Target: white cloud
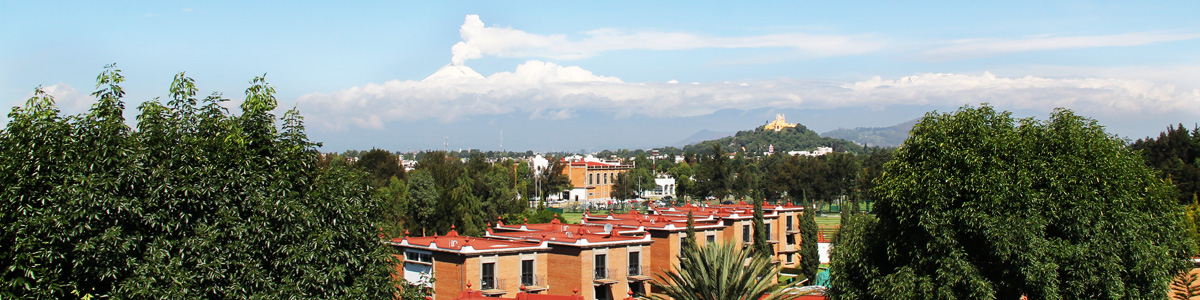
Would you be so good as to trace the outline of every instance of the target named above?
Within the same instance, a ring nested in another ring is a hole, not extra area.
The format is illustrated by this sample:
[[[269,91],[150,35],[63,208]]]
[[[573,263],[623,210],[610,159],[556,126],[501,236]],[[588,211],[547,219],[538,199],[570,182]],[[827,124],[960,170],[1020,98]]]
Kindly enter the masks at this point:
[[[1124,34],[1089,36],[1038,36],[1022,39],[971,39],[952,41],[952,45],[928,50],[923,53],[926,58],[937,60],[949,60],[986,57],[1010,53],[1049,50],[1125,46],[1138,46],[1156,43],[1196,39],[1200,38],[1200,33],[1173,34],[1165,33],[1141,32]]]
[[[792,48],[816,56],[852,55],[877,51],[883,47],[883,42],[869,35],[820,35],[795,33],[772,34],[752,36],[717,37],[675,32],[649,31],[626,31],[615,29],[598,29],[584,32],[585,37],[581,39],[572,39],[563,34],[544,35],[529,33],[517,29],[485,26],[478,15],[468,15],[460,29],[462,41],[452,46],[452,65],[463,65],[467,60],[480,58],[486,55],[502,57],[542,57],[561,60],[587,58],[606,51],[639,49],[654,50],[679,50],[709,48]]]
[[[618,78],[596,75],[582,68],[529,60],[511,72],[500,72],[485,77],[464,66],[448,65],[422,81],[393,81],[356,87],[329,94],[311,94],[300,97],[296,102],[311,122],[333,130],[344,130],[351,127],[381,129],[389,122],[435,119],[448,121],[477,116],[517,113],[528,114],[530,119],[570,119],[581,111],[602,112],[623,118],[634,114],[655,117],[675,117],[707,114],[722,109],[786,108],[815,109],[850,107],[881,107],[903,105],[957,106],[987,102],[1001,109],[1025,109],[1049,111],[1057,107],[1071,108],[1082,113],[1111,115],[1180,112],[1200,114],[1200,90],[1178,90],[1172,85],[1163,85],[1141,80],[1085,78],[1003,77],[988,73],[978,75],[929,73],[894,79],[875,78],[854,82],[801,81],[785,79],[750,81],[736,84],[722,83],[702,83],[682,84],[653,82],[627,83]]]

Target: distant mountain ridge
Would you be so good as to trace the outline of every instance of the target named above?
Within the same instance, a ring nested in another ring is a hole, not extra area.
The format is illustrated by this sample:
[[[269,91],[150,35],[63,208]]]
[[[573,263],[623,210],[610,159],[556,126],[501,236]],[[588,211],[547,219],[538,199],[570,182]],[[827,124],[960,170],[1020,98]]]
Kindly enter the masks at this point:
[[[673,144],[672,146],[683,148],[689,145],[695,144],[711,140],[714,140],[726,137],[732,136],[737,132],[717,132],[706,129],[703,129],[680,141]]]
[[[859,127],[851,129],[840,128],[821,134],[821,136],[826,137],[842,139],[852,141],[861,145],[872,147],[898,147],[908,138],[909,132],[919,119],[914,119],[909,121],[895,125],[886,127]]]

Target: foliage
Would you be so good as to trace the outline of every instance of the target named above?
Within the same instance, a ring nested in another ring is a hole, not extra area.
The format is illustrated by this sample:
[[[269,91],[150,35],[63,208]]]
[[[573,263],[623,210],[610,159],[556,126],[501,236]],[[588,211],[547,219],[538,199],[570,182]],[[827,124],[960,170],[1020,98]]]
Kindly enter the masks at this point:
[[[684,200],[686,196],[692,194],[695,186],[693,179],[693,169],[688,163],[684,162],[677,165],[669,169],[668,172],[676,181],[676,190],[677,196],[680,200]]]
[[[752,254],[761,257],[772,258],[774,255],[773,247],[768,243],[768,234],[765,228],[763,210],[763,202],[766,200],[754,200],[752,222],[754,238],[753,236]]]
[[[260,76],[251,81],[239,115],[229,115],[218,93],[198,101],[194,80],[179,73],[170,87],[170,100],[165,104],[153,100],[140,105],[136,132],[125,125],[121,71],[110,65],[98,77],[95,105],[84,115],[60,116],[51,98],[39,88],[25,106],[13,109],[7,127],[0,134],[0,197],[6,202],[0,221],[5,242],[0,251],[0,298],[57,299],[81,297],[206,299],[285,298],[383,298],[391,295],[389,250],[378,240],[376,226],[370,223],[378,207],[361,172],[339,167],[319,168],[315,144],[307,140],[301,118],[295,110],[287,111],[276,126],[274,89]]]
[[[519,224],[528,223],[533,224],[548,223],[556,219],[561,223],[567,223],[567,220],[562,216],[544,207],[539,207],[538,209],[532,212],[524,211],[517,213],[508,214],[501,217],[501,220],[506,224]]]
[[[719,199],[723,199],[730,194],[730,190],[732,175],[729,164],[729,157],[718,144],[711,144],[712,155],[707,156],[703,156],[695,170],[695,180],[692,195],[698,198],[713,197]]]
[[[808,278],[814,278],[819,270],[820,259],[818,248],[818,226],[816,222],[816,218],[817,212],[811,208],[814,206],[810,203],[805,206],[803,213],[797,216],[798,220],[798,228],[800,232],[800,259],[799,272]],[[842,217],[846,217],[845,213]]]
[[[372,149],[362,154],[358,161],[354,163],[354,166],[361,168],[368,173],[372,186],[378,187],[382,187],[389,184],[389,178],[394,177],[405,179],[404,169],[400,165],[399,158],[394,154],[385,150],[379,149]]]
[[[1171,282],[1171,299],[1178,300],[1189,300],[1195,297],[1200,297],[1200,286],[1198,286],[1197,280],[1200,280],[1196,274],[1188,271],[1184,271],[1177,275]]]
[[[1170,279],[1188,265],[1187,259],[1194,250],[1184,222],[1182,208],[1172,199],[1170,187],[1156,176],[1120,139],[1108,134],[1095,121],[1074,115],[1070,110],[1056,110],[1047,121],[1014,118],[985,106],[978,108],[965,107],[952,114],[929,113],[913,129],[912,134],[887,165],[876,190],[881,198],[875,208],[878,219],[862,218],[848,223],[832,257],[832,292],[835,299],[893,298],[898,299],[1017,299],[1023,295],[1033,299],[1132,298],[1163,299]]]
[[[1161,133],[1157,139],[1153,138],[1140,139],[1131,144],[1130,147],[1141,152],[1146,164],[1158,170],[1161,177],[1170,180],[1175,186],[1177,190],[1177,203],[1184,205],[1192,203],[1192,199],[1200,193],[1200,126],[1196,127],[1190,132],[1180,124]]]
[[[688,251],[694,251],[698,246],[697,238],[697,234],[695,230],[695,224],[693,212],[689,209],[687,217],[686,230],[685,229],[686,238],[685,236],[680,252]]]
[[[658,274],[657,280],[651,283],[661,294],[640,295],[655,300],[673,299],[680,300],[735,300],[758,299],[763,295],[768,295],[764,300],[785,299],[796,296],[794,288],[799,286],[799,282],[777,287],[775,279],[779,274],[778,266],[765,257],[752,255],[734,243],[722,243],[693,248],[689,251],[681,251],[679,263],[674,265],[672,271]]]

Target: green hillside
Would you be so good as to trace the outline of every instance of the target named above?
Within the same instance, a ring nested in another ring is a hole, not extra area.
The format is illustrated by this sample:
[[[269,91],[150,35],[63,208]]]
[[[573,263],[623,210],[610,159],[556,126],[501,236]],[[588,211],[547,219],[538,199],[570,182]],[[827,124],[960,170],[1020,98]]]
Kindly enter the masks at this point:
[[[721,145],[726,152],[743,151],[754,153],[766,152],[772,144],[776,152],[797,151],[809,151],[814,150],[818,147],[830,147],[839,152],[848,152],[857,153],[862,151],[864,147],[849,141],[837,138],[823,137],[801,124],[792,128],[786,128],[777,132],[773,130],[765,130],[760,126],[752,130],[740,131],[733,136],[691,144],[683,148],[684,152],[703,153],[711,152],[711,143],[715,142]]]

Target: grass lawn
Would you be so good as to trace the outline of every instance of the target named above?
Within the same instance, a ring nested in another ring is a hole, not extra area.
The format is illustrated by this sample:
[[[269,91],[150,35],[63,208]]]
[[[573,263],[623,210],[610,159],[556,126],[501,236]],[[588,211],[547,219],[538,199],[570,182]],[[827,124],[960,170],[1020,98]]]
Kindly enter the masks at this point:
[[[567,222],[567,223],[574,224],[579,224],[580,220],[582,219],[583,213],[563,213],[562,216]]]

